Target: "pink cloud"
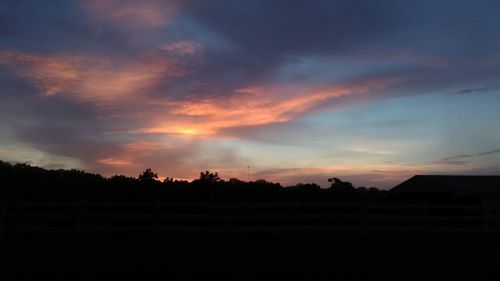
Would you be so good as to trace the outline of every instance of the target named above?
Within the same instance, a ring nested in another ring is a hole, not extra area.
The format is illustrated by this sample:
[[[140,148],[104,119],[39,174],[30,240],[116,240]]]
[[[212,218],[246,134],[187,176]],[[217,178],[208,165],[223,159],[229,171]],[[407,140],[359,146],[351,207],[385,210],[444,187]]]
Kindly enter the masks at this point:
[[[171,59],[164,58],[147,58],[141,61],[119,62],[104,58],[80,55],[61,55],[53,56],[30,54],[15,52],[0,52],[0,64],[11,65],[18,75],[25,78],[38,89],[41,95],[48,96],[59,94],[67,94],[86,101],[109,102],[126,99],[137,99],[168,77],[183,75]]]
[[[107,156],[97,160],[92,165],[94,169],[108,175],[119,173],[133,176],[137,175],[145,169],[151,167],[157,172],[160,177],[173,177],[185,179],[193,179],[197,178],[201,170],[223,171],[225,177],[229,176],[238,167],[238,163],[244,162],[236,151],[217,142],[213,142],[197,139],[172,138],[167,141],[156,140],[156,141],[147,140],[130,141],[117,146],[110,150]]]
[[[203,49],[203,45],[197,42],[186,40],[182,40],[184,41],[179,41],[166,44],[161,48],[162,50],[176,54],[183,55],[191,55],[202,51]]]

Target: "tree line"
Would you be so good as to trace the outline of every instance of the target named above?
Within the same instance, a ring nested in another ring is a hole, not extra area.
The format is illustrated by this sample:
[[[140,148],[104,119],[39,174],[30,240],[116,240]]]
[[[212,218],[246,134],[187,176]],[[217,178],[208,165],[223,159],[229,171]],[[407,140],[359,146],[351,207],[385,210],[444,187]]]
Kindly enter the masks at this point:
[[[246,181],[234,178],[227,180],[222,179],[217,172],[202,171],[197,179],[191,181],[179,180],[168,177],[160,181],[157,174],[150,168],[146,169],[136,177],[117,175],[108,177],[75,169],[66,170],[64,169],[52,170],[21,163],[16,164],[0,161],[0,197],[4,200],[152,200],[218,202],[270,202],[311,201],[317,202],[326,201],[351,201],[364,200],[376,197],[385,192],[376,188],[354,187],[351,183],[335,177],[329,179],[330,184],[329,188],[322,188],[316,183],[301,183],[289,186],[283,186],[279,183],[274,183],[266,180]]]

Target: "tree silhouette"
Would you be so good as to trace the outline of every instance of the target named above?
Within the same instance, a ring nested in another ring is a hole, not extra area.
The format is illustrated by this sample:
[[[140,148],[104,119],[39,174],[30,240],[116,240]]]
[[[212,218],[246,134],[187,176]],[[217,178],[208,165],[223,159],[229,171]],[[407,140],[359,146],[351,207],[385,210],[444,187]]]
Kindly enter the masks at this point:
[[[333,178],[328,179],[328,182],[332,182],[331,186],[329,187],[334,191],[340,193],[351,193],[355,192],[355,188],[353,186],[350,182],[345,182],[341,180],[338,178],[335,177]]]
[[[204,171],[206,172],[201,172],[200,175],[199,181],[205,184],[215,184],[221,181],[222,181],[218,175],[218,173],[212,173],[208,171]]]
[[[168,177],[166,177],[163,181],[163,183],[173,183],[174,182],[174,178]]]
[[[287,189],[303,191],[316,191],[321,189],[322,188],[318,185],[314,183],[307,183],[305,184],[303,183],[299,183],[293,186],[288,186]]]
[[[152,182],[159,178],[157,174],[153,172],[151,168],[147,168],[143,173],[139,175],[138,180],[141,182]]]

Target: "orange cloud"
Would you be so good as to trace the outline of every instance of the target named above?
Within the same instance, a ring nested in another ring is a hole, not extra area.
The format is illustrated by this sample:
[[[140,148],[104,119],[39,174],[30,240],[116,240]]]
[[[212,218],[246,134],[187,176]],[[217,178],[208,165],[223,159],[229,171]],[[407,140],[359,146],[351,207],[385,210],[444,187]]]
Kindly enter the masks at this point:
[[[73,95],[82,100],[99,101],[112,101],[118,98],[133,98],[145,93],[166,77],[171,76],[181,75],[180,71],[174,67],[174,63],[170,60],[165,58],[148,59],[138,62],[117,62],[107,59],[88,56],[69,56],[65,55],[55,56],[46,56],[13,52],[0,52],[0,63],[12,65],[18,74],[25,78],[39,90],[42,95],[47,96],[58,94],[68,94]]]
[[[173,176],[178,178],[189,179],[197,178],[200,171],[207,169],[217,171],[230,171],[242,161],[240,157],[236,151],[216,141],[198,140],[171,137],[167,139],[143,140],[132,141],[120,144],[114,149],[110,149],[107,155],[96,161],[94,165],[98,170],[107,175],[118,173],[129,175],[137,175],[146,168],[151,167],[158,173],[160,177]]]
[[[251,88],[253,89],[242,89],[238,90],[238,94],[223,100],[181,101],[171,102],[167,102],[166,105],[171,108],[170,114],[176,117],[176,121],[169,120],[151,128],[147,128],[145,131],[151,133],[169,133],[191,135],[195,135],[204,134],[208,135],[215,134],[219,129],[239,126],[262,125],[287,121],[296,115],[306,111],[318,102],[324,99],[348,94],[349,90],[338,88],[325,92],[309,93],[289,98],[283,97],[282,93],[278,93],[283,89]]]
[[[62,94],[70,95],[80,100],[103,104],[126,105],[128,109],[126,113],[129,117],[134,116],[135,123],[143,123],[125,131],[135,134],[151,133],[160,134],[173,134],[187,136],[215,136],[222,129],[246,126],[258,126],[288,121],[315,110],[321,104],[334,98],[356,94],[363,94],[383,89],[401,80],[396,78],[367,81],[349,85],[339,85],[312,89],[290,86],[255,86],[236,89],[231,95],[221,95],[216,98],[209,98],[178,100],[155,98],[151,95],[159,85],[169,79],[185,75],[186,71],[178,68],[175,60],[164,56],[147,57],[142,60],[134,60],[118,61],[105,58],[81,55],[73,56],[65,55],[49,56],[12,52],[0,52],[0,63],[11,65],[18,74],[25,78],[39,90],[42,95],[47,96]],[[181,52],[191,52],[196,48],[185,42],[181,42],[172,48]],[[147,104],[147,109],[140,106]]]
[[[234,95],[227,98],[210,99],[191,101],[164,101],[163,104],[169,116],[165,117],[166,121],[157,118],[153,123],[157,125],[136,130],[132,133],[158,133],[188,135],[214,135],[221,129],[234,127],[263,125],[288,121],[312,110],[323,102],[333,98],[354,94],[367,93],[375,90],[379,90],[399,81],[399,79],[389,79],[385,80],[375,81],[346,86],[334,86],[320,89],[308,90],[295,89],[291,87],[250,87],[237,89]]]
[[[98,163],[108,166],[121,166],[125,167],[133,165],[135,155],[143,153],[151,153],[156,151],[160,151],[165,149],[169,149],[172,144],[164,142],[140,141],[126,143],[120,146],[122,152],[117,155],[97,160]]]
[[[97,162],[103,164],[113,166],[126,166],[130,165],[130,161],[128,160],[113,158],[105,158],[97,160]]]

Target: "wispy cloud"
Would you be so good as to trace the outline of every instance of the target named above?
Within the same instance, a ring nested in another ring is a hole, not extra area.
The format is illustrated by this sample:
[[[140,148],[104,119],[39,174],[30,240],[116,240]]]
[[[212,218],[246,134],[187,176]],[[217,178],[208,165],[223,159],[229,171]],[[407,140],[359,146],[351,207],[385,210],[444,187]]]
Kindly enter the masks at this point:
[[[448,161],[461,159],[468,158],[475,156],[476,155],[470,154],[460,154],[462,155],[457,155],[453,156],[445,157],[439,160],[444,162]]]
[[[67,94],[86,101],[108,102],[137,97],[147,94],[149,90],[159,83],[170,77],[182,75],[182,71],[176,68],[173,60],[163,57],[148,57],[138,61],[119,61],[94,56],[76,55],[58,55],[54,56],[0,51],[0,64],[6,64],[12,67],[17,74],[25,78],[44,96],[48,96],[60,94]]]
[[[468,163],[469,163],[469,159],[474,158],[485,156],[488,156],[500,153],[500,149],[495,149],[493,150],[487,151],[471,154],[462,154],[450,156],[445,157],[433,162],[434,163],[438,164],[455,165],[464,165]]]
[[[378,91],[400,82],[399,79],[388,78],[390,79],[370,80],[364,81],[354,84],[340,85],[314,89],[301,88],[293,85],[287,86],[282,85],[270,86],[254,86],[241,88],[234,90],[233,94],[227,97],[208,98],[203,100],[191,99],[176,101],[162,101],[170,117],[166,122],[158,121],[156,126],[143,128],[132,133],[155,133],[193,135],[213,135],[224,129],[249,126],[259,126],[290,121],[305,114],[311,113],[318,110],[318,105],[330,100],[344,96],[355,95],[364,95],[374,91]]]
[[[490,86],[488,87],[470,88],[463,89],[455,92],[455,94],[464,95],[468,94],[472,94],[488,92],[500,89],[500,86]]]
[[[500,153],[500,149],[496,149],[492,150],[478,153],[475,155],[480,156],[486,156]]]
[[[184,40],[182,41],[173,42],[165,44],[161,48],[162,50],[176,54],[185,55],[190,55],[195,54],[201,52],[204,48],[204,46],[200,43],[193,41],[188,40]]]

